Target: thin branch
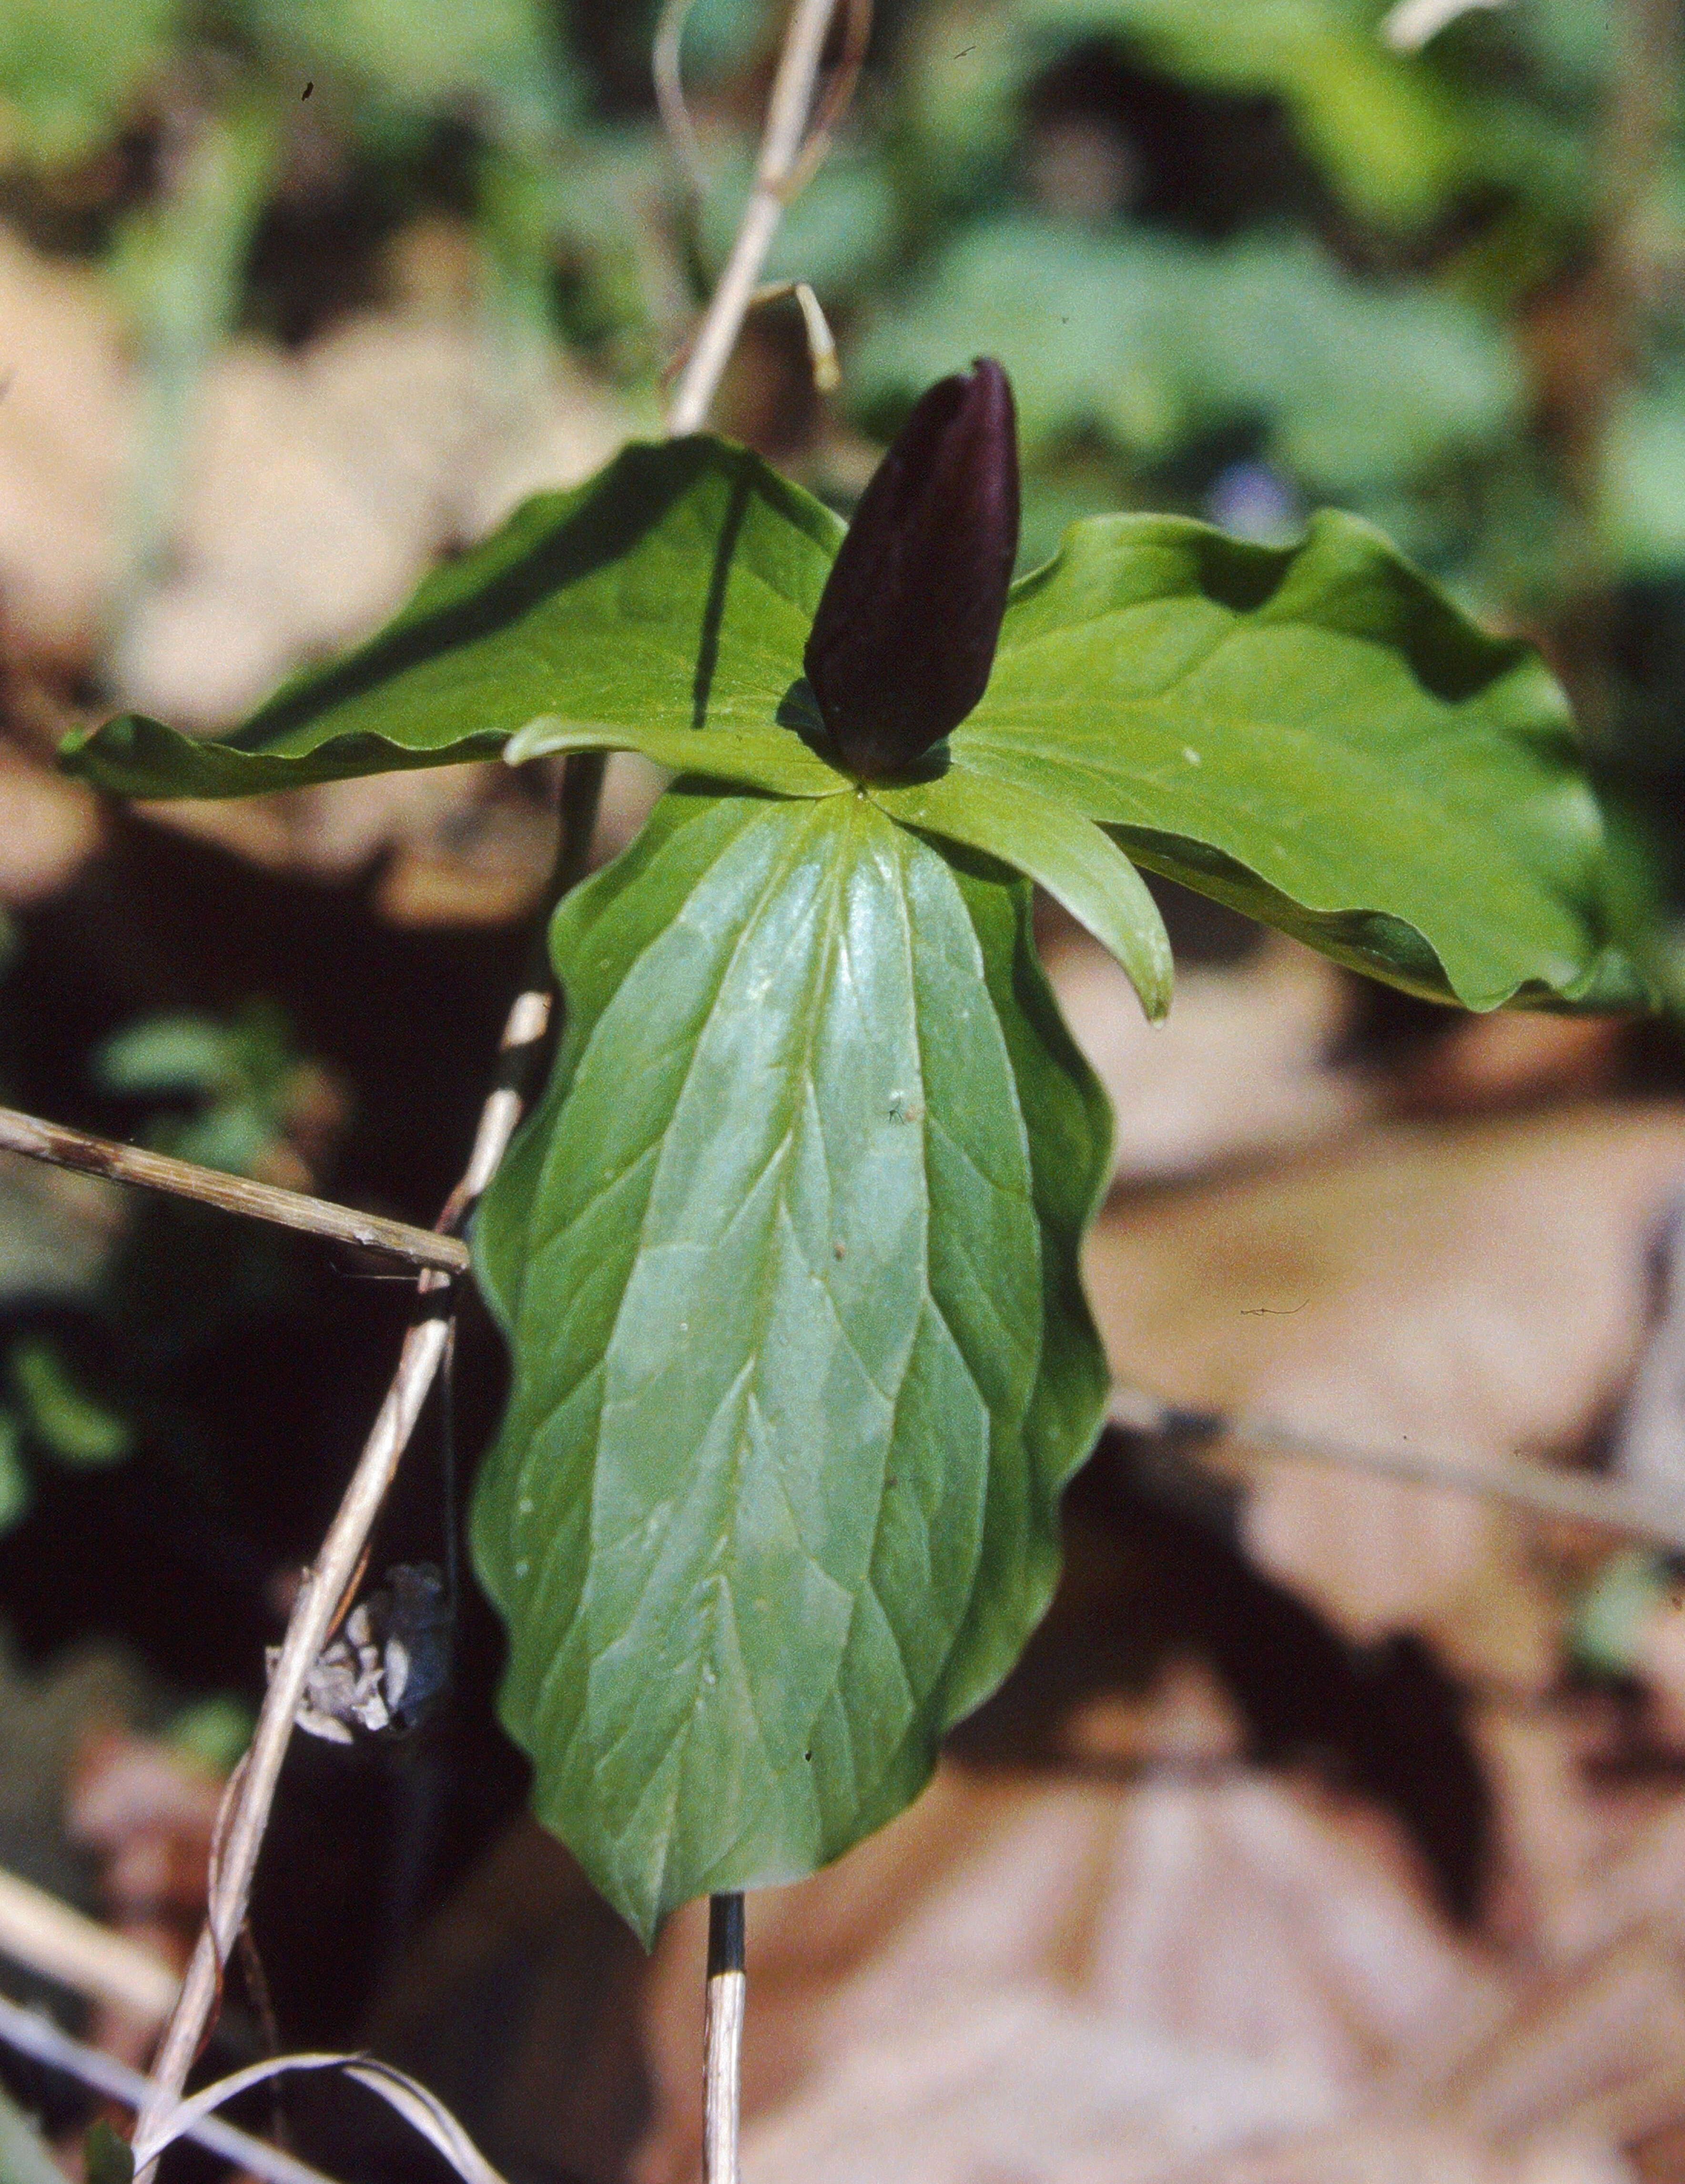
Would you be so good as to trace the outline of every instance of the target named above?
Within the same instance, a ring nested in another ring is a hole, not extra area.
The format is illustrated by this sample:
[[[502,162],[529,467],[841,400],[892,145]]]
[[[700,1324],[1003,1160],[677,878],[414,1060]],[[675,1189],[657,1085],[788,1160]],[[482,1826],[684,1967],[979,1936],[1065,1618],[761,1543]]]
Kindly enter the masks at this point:
[[[834,133],[854,98],[869,43],[873,18],[873,0],[847,0],[843,53],[838,67],[823,98],[807,137],[784,191],[786,205],[801,192],[829,154]]]
[[[658,111],[675,157],[692,195],[700,200],[705,192],[706,181],[699,140],[683,91],[681,55],[683,31],[695,0],[667,0],[658,25],[652,51],[652,71]]]
[[[316,1561],[301,1585],[271,1676],[212,1873],[209,1913],[153,2064],[136,2135],[155,2129],[176,2103],[218,2007],[222,1975],[247,1913],[253,1876],[307,1678],[329,1635],[342,1600],[354,1580],[380,1507],[446,1352],[449,1326],[447,1275],[429,1268],[417,1284],[424,1311],[405,1337],[393,1381]],[[542,1049],[551,1006],[550,994],[535,984],[516,998],[505,1028],[500,1080],[484,1105],[466,1170],[440,1216],[440,1232],[460,1231],[494,1173],[521,1118],[535,1058]],[[565,771],[555,892],[564,892],[585,870],[603,772],[601,760],[593,754],[583,764],[571,759]]]
[[[675,436],[701,430],[733,348],[803,159],[804,140],[825,38],[839,0],[795,0],[774,82],[753,187],[730,253],[670,407],[667,430]]]
[[[118,1183],[145,1188],[381,1253],[413,1267],[460,1275],[469,1266],[468,1249],[459,1239],[359,1212],[328,1201],[78,1131],[13,1110],[0,1107],[0,1150]]]
[[[750,309],[793,297],[802,315],[814,387],[819,393],[829,393],[840,384],[841,376],[834,339],[819,301],[811,286],[805,281],[779,281],[759,285],[749,299]],[[663,378],[677,379],[692,351],[689,340],[679,348],[664,369]]]
[[[1676,1552],[1685,1553],[1685,1506],[1667,1502],[1615,1479],[1563,1471],[1520,1457],[1500,1459],[1466,1450],[1367,1446],[1339,1442],[1258,1412],[1222,1413],[1181,1409],[1137,1388],[1115,1389],[1108,1414],[1114,1424],[1141,1432],[1226,1439],[1269,1455],[1395,1479],[1400,1482],[1506,1502],[1539,1516],[1599,1527]]]
[[[0,1953],[85,1997],[97,2000],[149,2025],[162,2022],[175,2003],[180,1983],[168,1963],[133,1941],[8,1872],[0,1871]]]
[[[711,1897],[706,1999],[704,2184],[739,2184],[739,2133],[741,2042],[746,2002],[746,1985],[744,1897],[739,1891]]]
[[[394,1379],[315,1563],[302,1584],[268,1687],[213,1886],[209,1909],[174,2012],[155,2058],[137,2136],[157,2126],[175,2106],[211,2024],[221,1986],[221,1968],[229,1961],[247,1912],[251,1883],[281,1769],[310,1671],[317,1659],[443,1357],[449,1326],[447,1312],[438,1309],[414,1325],[405,1337]],[[449,1287],[445,1276],[431,1272],[421,1276],[421,1290],[437,1295]]]
[[[304,1685],[358,1570],[372,1526],[446,1351],[449,1317],[441,1306],[449,1277],[430,1268],[417,1284],[427,1309],[406,1336],[393,1379],[319,1556],[299,1590],[244,1764],[214,1874],[208,1916],[155,2059],[135,2136],[143,2140],[175,2107],[216,2010],[222,1975],[247,1912],[253,1875]],[[739,332],[798,162],[823,47],[837,0],[797,0],[772,95],[755,190],[672,410],[668,431],[676,435],[700,426]],[[494,1173],[524,1110],[528,1061],[544,1039],[550,1007],[549,988],[536,983],[517,998],[505,1029],[505,1078],[485,1102],[467,1168],[439,1217],[440,1233],[457,1234]],[[561,836],[555,880],[558,896],[584,874],[603,775],[600,754],[570,758],[563,774]],[[728,2087],[731,2153],[734,2177],[737,2101],[734,2064]],[[730,2052],[740,2039],[741,1990]],[[155,2164],[148,2164],[137,2184],[148,2184]]]
[[[47,2017],[0,1996],[0,2039],[19,2052],[131,2109],[138,2109],[148,2095],[148,2080],[116,2058],[73,2038]],[[333,2184],[322,2171],[215,2117],[195,2120],[185,2134],[242,2171],[266,2180],[266,2184]]]

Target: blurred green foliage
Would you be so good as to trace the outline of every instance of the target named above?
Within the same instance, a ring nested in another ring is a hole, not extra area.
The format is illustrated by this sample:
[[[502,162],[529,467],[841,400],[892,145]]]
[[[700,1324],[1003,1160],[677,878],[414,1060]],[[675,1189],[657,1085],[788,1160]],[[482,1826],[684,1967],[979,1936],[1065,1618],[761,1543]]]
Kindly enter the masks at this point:
[[[1106,506],[1180,510],[1276,537],[1315,502],[1332,500],[1377,520],[1477,612],[1540,635],[1596,720],[1603,756],[1652,775],[1685,768],[1685,179],[1674,132],[1637,175],[1610,176],[1621,94],[1621,11],[1597,0],[1516,0],[1468,12],[1414,53],[1386,42],[1385,0],[882,0],[865,79],[829,163],[789,214],[767,273],[812,281],[837,326],[845,379],[807,462],[812,482],[845,504],[866,467],[853,435],[883,438],[923,384],[981,351],[999,354],[1015,377],[1025,431],[1025,553],[1045,554],[1070,516]],[[265,235],[321,202],[350,234],[442,206],[473,221],[482,246],[487,312],[527,336],[569,345],[650,397],[723,259],[746,187],[784,0],[695,0],[683,35],[683,72],[703,153],[700,202],[692,201],[656,122],[648,67],[656,0],[605,10],[548,0],[14,0],[0,13],[0,136],[19,186],[99,196],[100,159],[144,146],[111,181],[99,242],[150,370],[129,557],[144,572],[165,553],[194,377],[232,324],[276,325]],[[791,313],[784,321],[786,384],[745,406],[747,417],[817,418],[799,389]],[[1632,584],[1643,586],[1642,643],[1622,637]],[[1610,290],[1615,242],[1632,295]],[[1627,231],[1611,238],[1608,207],[1620,196]]]
[[[1333,499],[1380,515],[1487,610],[1548,611],[1553,556],[1517,552],[1505,527],[1574,525],[1584,493],[1546,443],[1526,338],[1534,299],[1578,276],[1597,241],[1593,168],[1610,98],[1615,34],[1601,0],[1526,0],[1470,14],[1410,54],[1385,42],[1381,0],[905,0],[883,7],[866,84],[833,159],[788,216],[768,276],[809,280],[840,324],[845,415],[879,436],[930,376],[985,348],[1013,370],[1025,419],[1032,513],[1104,503],[1202,509],[1214,480],[1239,456],[1266,462],[1297,499]],[[683,64],[703,141],[706,187],[694,214],[653,120],[646,75],[654,0],[605,14],[546,0],[454,0],[421,12],[393,0],[14,1],[0,19],[0,103],[15,160],[62,167],[134,131],[160,132],[155,185],[116,222],[112,265],[165,383],[153,436],[165,468],[179,454],[181,387],[220,331],[250,309],[240,273],[267,213],[299,193],[301,158],[321,167],[324,131],[392,217],[452,175],[483,237],[495,301],[648,383],[726,253],[750,174],[765,70],[782,23],[778,0],[697,0],[686,26]],[[1677,493],[1685,406],[1665,371],[1624,410],[1599,471],[1597,525],[1618,568],[1673,571],[1685,554]],[[1654,192],[1652,251],[1673,252],[1685,220],[1671,170]]]
[[[191,1703],[170,1719],[164,1730],[165,1741],[220,1776],[228,1774],[250,1743],[255,1719],[250,1709],[234,1696],[222,1692]]]
[[[82,1388],[56,1345],[46,1340],[31,1340],[15,1345],[8,1359],[10,1377],[26,1432],[52,1456],[73,1465],[95,1467],[118,1462],[130,1452],[133,1437],[126,1422]]]
[[[1127,461],[1161,462],[1197,439],[1238,428],[1257,435],[1265,454],[1317,497],[1352,499],[1500,446],[1516,422],[1520,390],[1514,358],[1491,320],[1453,294],[1353,280],[1308,240],[1273,232],[1217,245],[1142,232],[1101,235],[1048,220],[1021,217],[969,226],[901,305],[880,315],[856,354],[854,393],[867,414],[892,415],[932,380],[982,351],[1000,358],[1013,378],[1027,460],[1045,460],[1084,434],[1096,435]]]
[[[113,1095],[170,1105],[148,1118],[139,1134],[143,1142],[161,1151],[227,1173],[262,1177],[273,1167],[296,1123],[323,1094],[321,1073],[298,1057],[286,1019],[272,1007],[256,1003],[231,1022],[197,1013],[167,1014],[144,1019],[109,1038],[94,1056],[93,1076],[100,1089]]]
[[[0,1533],[8,1529],[25,1513],[29,1500],[28,1479],[20,1456],[21,1429],[14,1415],[8,1411],[0,1411]]]
[[[8,125],[3,139],[14,154],[34,164],[55,165],[88,157],[118,131],[133,107],[165,72],[183,13],[176,0],[10,0],[0,14],[0,85]]]
[[[1294,131],[1355,214],[1391,225],[1415,223],[1439,208],[1474,150],[1455,93],[1435,73],[1389,53],[1375,34],[1381,10],[1359,0],[1005,0],[985,9],[962,5],[937,10],[921,38],[922,64],[917,80],[923,125],[950,175],[976,176],[979,151],[1007,159],[1017,139],[1019,106],[1035,80],[1073,47],[1113,42],[1151,69],[1206,92],[1279,101]]]
[[[29,1511],[31,1466],[46,1462],[89,1470],[118,1464],[157,1438],[178,1433],[148,1390],[148,1378],[280,1291],[286,1277],[274,1235],[169,1202],[125,1195],[126,1230],[77,1222],[81,1205],[53,1195],[62,1178],[19,1162],[25,1174],[0,1192],[0,1297],[12,1325],[0,1345],[0,1535]],[[203,1165],[309,1189],[315,1178],[299,1147],[317,1154],[343,1118],[343,1102],[321,1069],[299,1056],[289,1025],[274,1007],[257,1002],[230,1019],[182,1011],[141,1018],[107,1039],[92,1057],[90,1074],[98,1091],[142,1110],[134,1139]],[[212,1722],[207,1737],[228,1739]]]

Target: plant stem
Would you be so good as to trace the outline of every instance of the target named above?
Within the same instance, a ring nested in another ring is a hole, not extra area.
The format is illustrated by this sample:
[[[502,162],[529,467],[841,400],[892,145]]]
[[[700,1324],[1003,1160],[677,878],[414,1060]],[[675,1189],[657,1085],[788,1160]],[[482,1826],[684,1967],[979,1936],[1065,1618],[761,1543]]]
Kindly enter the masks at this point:
[[[1635,1538],[1673,1552],[1685,1554],[1685,1513],[1615,1479],[1564,1472],[1518,1457],[1498,1459],[1472,1451],[1349,1445],[1313,1434],[1264,1414],[1209,1412],[1178,1408],[1138,1388],[1119,1384],[1113,1391],[1108,1415],[1114,1424],[1147,1435],[1194,1435],[1200,1440],[1225,1440],[1292,1461],[1352,1470],[1438,1490],[1504,1502],[1542,1517],[1594,1526]]]
[[[445,1354],[450,1326],[449,1275],[429,1268],[417,1284],[424,1310],[406,1335],[393,1381],[320,1552],[300,1588],[266,1692],[252,1744],[232,1788],[232,1808],[213,1870],[208,1915],[154,2061],[135,2136],[154,2131],[176,2103],[213,2020],[226,1964],[246,1915],[253,1876],[306,1680],[356,1575],[376,1518]],[[505,1025],[499,1082],[484,1105],[466,1170],[439,1217],[442,1233],[460,1231],[494,1172],[522,1116],[534,1063],[543,1047],[550,1010],[550,992],[533,985],[516,997]],[[602,776],[602,763],[570,760],[566,769],[555,889],[559,894],[585,871]]]
[[[710,1901],[705,2029],[705,2121],[703,2171],[705,2184],[738,2184],[741,2042],[746,1999],[744,1896],[740,1892],[712,1895]]]
[[[163,2021],[174,2003],[180,1985],[170,1966],[148,1949],[9,1872],[0,1871],[0,1953],[36,1973],[152,2026]]]
[[[702,428],[748,309],[802,159],[804,134],[812,109],[821,54],[838,0],[795,0],[772,93],[752,191],[740,221],[733,248],[674,394],[668,417],[668,432],[676,437]]]
[[[703,427],[724,370],[760,283],[762,270],[787,203],[823,157],[832,109],[811,148],[806,141],[823,49],[838,0],[795,0],[769,102],[753,187],[727,262],[675,391],[667,425],[672,437]],[[707,2184],[737,2184],[741,2038],[746,1997],[743,1897],[738,1892],[711,1897],[706,1986],[704,2175]],[[689,0],[670,0],[657,34],[654,68],[662,109],[694,188],[700,186],[695,141],[679,86],[678,47]],[[851,50],[845,65],[849,89],[859,65],[870,8],[854,5],[851,11]]]
[[[0,1108],[0,1150],[120,1184],[146,1188],[375,1251],[410,1265],[455,1275],[468,1269],[468,1249],[459,1239],[365,1213],[322,1200],[83,1133],[10,1109]]]
[[[131,2109],[139,2107],[148,2091],[148,2079],[115,2057],[72,2038],[47,2017],[0,1995],[0,2041],[24,2054]],[[213,2115],[202,2117],[190,2125],[185,2135],[235,2166],[237,2171],[266,2180],[266,2184],[332,2184],[321,2171]]]
[[[365,1544],[446,1350],[448,1275],[429,1269],[417,1288],[432,1304],[406,1335],[395,1376],[319,1556],[299,1590],[248,1752],[235,1784],[226,1832],[214,1867],[209,1914],[155,2060],[135,2137],[153,2132],[178,2099],[215,2010],[222,1974],[246,1914],[253,1875],[304,1687],[360,1565]],[[812,170],[802,147],[823,43],[838,0],[796,0],[771,98],[755,187],[728,260],[677,392],[667,426],[673,435],[698,429],[706,418],[795,178]],[[468,1166],[436,1224],[442,1234],[457,1234],[494,1175],[523,1112],[533,1060],[542,1049],[550,1011],[550,988],[535,983],[516,999],[504,1032],[505,1069],[483,1108]],[[736,1907],[736,1970],[719,1975],[718,1993],[735,1995],[734,2006],[715,2013],[721,2068],[709,2077],[724,2166],[710,2171],[715,2184],[734,2184],[743,1990],[741,1897],[715,1901]],[[605,765],[600,755],[571,757],[563,773],[562,824],[554,888],[558,897],[585,873]],[[153,2164],[136,2181],[148,2184]]]

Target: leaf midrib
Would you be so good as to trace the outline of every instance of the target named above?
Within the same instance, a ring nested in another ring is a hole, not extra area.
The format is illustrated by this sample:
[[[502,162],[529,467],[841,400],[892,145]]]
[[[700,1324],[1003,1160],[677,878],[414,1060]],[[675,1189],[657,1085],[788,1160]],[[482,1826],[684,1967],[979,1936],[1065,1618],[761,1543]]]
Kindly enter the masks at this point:
[[[790,1122],[756,1178],[756,1188],[776,1163],[787,1163],[788,1151],[800,1124],[803,1093],[812,1077],[811,1063],[817,1025],[830,983],[835,956],[834,940],[846,873],[846,848],[856,823],[851,810],[845,829],[828,845],[825,928],[813,951],[818,973],[804,1017],[801,1055]],[[713,997],[692,1041],[690,1061],[673,1097],[667,1128],[684,1100],[698,1056],[727,983],[772,899],[796,865],[817,820],[817,812],[805,814],[789,845],[778,859],[723,963]],[[710,1417],[710,1422],[742,1391],[750,1398],[758,1374],[769,1302],[764,1283],[756,1299],[756,1338],[745,1350],[741,1369],[734,1375]],[[722,1593],[732,1593],[730,1569],[723,1567],[712,1573],[706,1586],[706,1636],[696,1650],[699,1663],[703,1661],[717,1627]],[[638,1622],[658,1575],[658,1556],[649,1563],[629,1608],[621,1616],[622,1635]],[[744,1693],[770,1774],[779,1773],[750,1685]],[[639,1227],[639,1242],[630,1262],[633,1270],[644,1254],[650,1208],[661,1178],[659,1161]],[[599,1435],[596,1461],[592,1465],[588,1537],[596,1540],[596,1503],[602,1444]],[[687,1735],[695,1707],[678,1718],[661,1755],[663,1767],[676,1745]],[[605,1365],[617,1341],[631,1286],[629,1273],[603,1354]],[[620,1735],[598,1753],[598,1764],[604,1767],[633,1731],[636,1724],[629,1721]],[[775,1224],[787,1215],[784,1178],[780,1175],[771,1213]],[[729,1462],[734,1479],[743,1464],[744,1436],[734,1435]],[[799,1526],[795,1529],[804,1554],[828,1582],[835,1583],[811,1552]],[[588,1726],[590,1719],[590,1687],[588,1677],[578,1728]],[[662,1832],[662,1880],[673,1834],[670,1825]],[[661,1769],[651,1770],[649,1789],[653,1789]],[[678,1796],[676,1778],[672,1797]],[[676,1774],[683,1773],[683,1756]]]

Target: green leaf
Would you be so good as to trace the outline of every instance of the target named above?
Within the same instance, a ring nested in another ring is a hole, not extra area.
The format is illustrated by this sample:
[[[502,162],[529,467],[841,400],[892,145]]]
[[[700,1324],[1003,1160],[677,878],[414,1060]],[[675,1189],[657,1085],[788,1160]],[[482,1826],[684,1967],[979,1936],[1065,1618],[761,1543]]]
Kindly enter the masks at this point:
[[[881,810],[985,850],[1045,883],[1126,961],[1152,1010],[1161,1004],[1163,961],[1137,878],[1083,836],[1080,818],[1106,826],[1129,856],[1290,931],[1341,961],[1416,992],[1486,1010],[1506,1000],[1602,1007],[1646,1005],[1646,984],[1608,938],[1604,818],[1582,769],[1563,694],[1530,650],[1484,636],[1363,521],[1330,513],[1295,547],[1251,545],[1177,517],[1100,517],[1076,526],[1055,560],[1015,588],[988,694],[950,741],[952,786],[921,780],[878,796]],[[491,543],[433,575],[396,624],[356,654],[291,686],[226,742],[197,745],[150,722],[119,721],[72,750],[70,763],[110,787],[144,794],[235,794],[394,766],[570,749],[632,748],[678,772],[789,798],[834,802],[854,784],[826,762],[801,656],[840,529],[825,509],[742,450],[700,438],[628,449],[587,487],[529,504]]]
[[[10,1374],[31,1434],[60,1460],[81,1467],[100,1468],[120,1460],[131,1452],[133,1437],[127,1423],[91,1396],[80,1386],[55,1346],[45,1340],[31,1340],[14,1346],[9,1358]]]
[[[35,2122],[0,2089],[0,2184],[64,2184],[64,2171],[57,2163]],[[90,2184],[93,2184],[92,2169],[85,2171]]]
[[[1140,233],[1094,234],[1061,222],[1018,216],[970,229],[901,308],[879,319],[853,359],[850,387],[868,416],[883,416],[980,351],[998,357],[1013,379],[1026,458],[1037,460],[1085,434],[1097,435],[1135,460],[1162,461],[1202,436],[1263,426],[1266,453],[1317,493],[1347,494],[1410,479],[1498,443],[1515,426],[1521,376],[1498,326],[1468,304],[1424,285],[1360,283],[1308,244],[1280,237],[1248,237],[1219,247]]]
[[[131,1097],[190,1095],[208,1100],[226,1095],[241,1084],[242,1078],[237,1035],[223,1020],[198,1011],[161,1012],[131,1024],[109,1035],[94,1052],[91,1073],[103,1089]]]
[[[0,9],[0,146],[13,139],[28,159],[58,165],[86,158],[131,120],[137,93],[163,70],[182,11],[178,0],[8,0]]]
[[[1574,1602],[1567,1629],[1567,1651],[1576,1668],[1600,1679],[1629,1678],[1638,1671],[1646,1627],[1667,1606],[1677,1592],[1677,1580],[1665,1557],[1646,1548],[1629,1547],[1608,1555]]]
[[[68,768],[118,794],[139,797],[238,796],[326,780],[494,755],[515,732],[539,717],[597,730],[596,745],[641,748],[641,736],[760,731],[799,749],[798,738],[776,722],[801,672],[801,652],[841,526],[823,505],[742,449],[704,437],[629,447],[583,488],[530,500],[488,541],[433,573],[388,629],[340,660],[294,679],[228,738],[199,744],[141,716],[126,716],[64,746]]]
[[[1331,512],[1314,520],[1303,544],[1280,549],[1247,544],[1180,517],[1102,517],[1075,526],[1057,560],[1014,588],[990,685],[980,705],[949,739],[953,765],[1067,802],[1108,828],[1133,859],[1301,937],[1338,960],[1411,991],[1485,1011],[1509,1000],[1604,1007],[1646,1005],[1647,989],[1606,932],[1604,819],[1582,766],[1565,698],[1534,653],[1481,632],[1363,521]]]
[[[556,40],[550,11],[538,0],[439,0],[421,11],[402,0],[237,0],[237,7],[273,68],[295,81],[307,75],[335,75],[406,115],[472,112],[482,127],[512,125],[527,132],[556,127],[572,118],[581,103],[581,90]]]
[[[225,1692],[193,1702],[173,1716],[161,1733],[164,1742],[226,1779],[250,1746],[255,1725],[254,1713],[243,1700]]]
[[[1390,51],[1378,33],[1382,0],[1021,0],[1025,30],[1074,43],[1103,36],[1125,40],[1149,63],[1196,85],[1230,95],[1266,94],[1282,102],[1304,144],[1354,210],[1377,221],[1413,225],[1432,214],[1465,175],[1465,137],[1456,106],[1427,63]]]
[[[13,1527],[25,1514],[31,1498],[30,1483],[21,1459],[21,1432],[15,1415],[8,1409],[0,1408],[0,1535]]]
[[[1157,905],[1141,876],[1098,827],[1063,803],[1021,787],[1007,790],[987,777],[953,766],[929,781],[894,787],[878,783],[871,792],[873,800],[901,823],[990,855],[1007,855],[1013,867],[1040,883],[1110,950],[1130,975],[1150,1019],[1158,1022],[1169,1008],[1173,977],[1170,944]]]
[[[132,2184],[135,2166],[131,2148],[103,2118],[97,2120],[88,2131],[84,2142],[84,2173],[87,2184]]]
[[[1657,390],[1629,394],[1618,404],[1601,446],[1599,516],[1605,543],[1625,574],[1675,580],[1685,565],[1685,388],[1677,384]]]
[[[504,749],[505,760],[516,766],[546,755],[605,749],[633,750],[667,770],[725,781],[739,787],[789,797],[829,795],[847,792],[854,785],[785,728],[773,727],[710,730],[704,744],[693,729],[633,722],[617,730],[539,717],[513,735]],[[805,694],[798,693],[789,708],[793,712]]]
[[[503,1719],[536,1762],[536,1808],[646,1940],[672,1907],[702,1892],[795,1877],[840,1853],[918,1793],[943,1730],[1000,1680],[1045,1606],[1057,1571],[1057,1493],[1091,1444],[1104,1396],[1105,1367],[1080,1290],[1076,1251],[1107,1170],[1104,1100],[1060,1022],[1031,947],[1029,888],[967,851],[940,853],[859,794],[800,802],[716,797],[681,783],[623,858],[561,906],[551,943],[568,1015],[554,1084],[483,1202],[476,1263],[516,1357],[510,1412],[477,1487],[473,1531],[478,1569],[511,1628]]]

